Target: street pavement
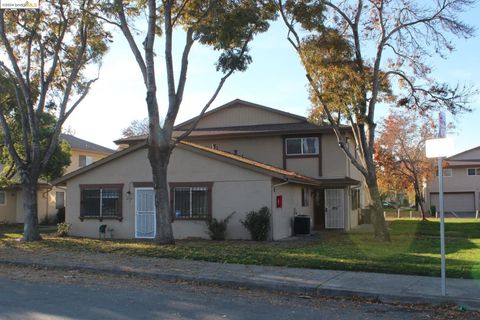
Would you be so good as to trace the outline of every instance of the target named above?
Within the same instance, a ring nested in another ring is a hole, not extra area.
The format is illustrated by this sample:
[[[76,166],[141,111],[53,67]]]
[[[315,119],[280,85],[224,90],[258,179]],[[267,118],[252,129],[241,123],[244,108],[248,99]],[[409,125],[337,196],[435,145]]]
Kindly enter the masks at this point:
[[[0,266],[0,320],[23,319],[28,320],[87,319],[113,319],[117,320],[136,319],[226,319],[253,320],[264,319],[268,320],[353,319],[474,319],[480,316],[479,313],[460,311],[454,308],[415,307],[346,299],[337,299],[281,294],[255,290],[235,290],[226,288],[167,282],[156,279],[107,274],[87,273],[77,271],[32,269],[10,266]]]
[[[335,296],[362,297],[384,302],[451,304],[455,304],[463,308],[480,310],[480,279],[447,279],[447,295],[443,297],[440,291],[440,279],[432,277],[341,271],[262,266],[215,263],[199,261],[138,257],[112,254],[99,254],[91,253],[85,254],[70,252],[47,252],[37,255],[9,248],[5,248],[0,251],[0,264],[7,265],[36,266],[62,270],[80,270],[123,275],[139,275],[162,280],[175,281],[179,280],[203,284],[266,290],[277,292],[283,291],[310,296]]]

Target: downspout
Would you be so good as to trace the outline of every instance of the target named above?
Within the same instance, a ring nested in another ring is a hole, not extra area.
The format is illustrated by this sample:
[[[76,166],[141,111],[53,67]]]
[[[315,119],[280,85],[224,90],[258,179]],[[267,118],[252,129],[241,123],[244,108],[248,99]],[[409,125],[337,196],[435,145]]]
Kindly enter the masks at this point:
[[[276,188],[280,187],[289,183],[291,182],[287,179],[283,179],[286,181],[273,185],[272,188],[273,192],[272,193],[271,203],[272,213],[270,218],[271,222],[271,239],[273,242],[274,238],[274,222],[273,215],[274,207],[276,210],[276,199],[275,194]]]

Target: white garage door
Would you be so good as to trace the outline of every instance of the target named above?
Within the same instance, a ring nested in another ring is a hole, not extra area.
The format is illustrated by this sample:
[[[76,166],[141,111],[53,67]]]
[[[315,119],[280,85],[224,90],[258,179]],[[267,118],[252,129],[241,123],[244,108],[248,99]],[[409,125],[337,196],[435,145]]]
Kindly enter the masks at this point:
[[[444,207],[445,211],[462,212],[471,212],[475,211],[474,196],[474,193],[444,193]],[[439,209],[439,194],[430,194],[430,199],[431,205],[435,205],[438,211]]]

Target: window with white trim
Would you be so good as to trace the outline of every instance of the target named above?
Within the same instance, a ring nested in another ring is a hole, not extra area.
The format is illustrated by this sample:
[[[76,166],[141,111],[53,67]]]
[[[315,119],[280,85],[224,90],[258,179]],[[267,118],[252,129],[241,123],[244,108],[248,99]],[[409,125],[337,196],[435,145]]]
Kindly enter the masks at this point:
[[[480,175],[480,168],[468,168],[467,171],[467,175],[470,176],[476,176]]]
[[[7,195],[6,191],[0,191],[0,206],[4,206],[7,205]]]
[[[181,220],[189,219],[196,220],[205,220],[210,218],[211,214],[211,187],[207,185],[194,185],[190,186],[186,185],[181,185],[177,186],[173,185],[171,189],[171,193],[173,205],[173,218]]]
[[[287,156],[298,155],[319,155],[319,137],[303,137],[301,138],[285,138],[285,148]]]
[[[122,219],[122,193],[123,185],[81,185],[80,219],[88,218],[107,219]]]

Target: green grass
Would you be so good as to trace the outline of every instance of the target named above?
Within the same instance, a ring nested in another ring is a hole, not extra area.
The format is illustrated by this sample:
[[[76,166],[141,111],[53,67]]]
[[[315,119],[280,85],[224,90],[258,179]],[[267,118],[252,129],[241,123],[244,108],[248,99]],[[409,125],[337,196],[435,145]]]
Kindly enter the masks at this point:
[[[33,243],[24,243],[15,241],[20,235],[19,230],[0,229],[0,246],[11,246],[41,254],[42,250],[48,251],[57,250],[88,252],[113,253],[136,256],[159,257],[233,263],[282,266],[307,268],[347,270],[437,276],[440,274],[439,223],[435,221],[422,222],[418,220],[403,219],[390,222],[391,242],[383,243],[375,241],[371,234],[362,232],[343,233],[339,232],[323,232],[308,240],[260,243],[248,241],[230,241],[220,242],[201,240],[179,240],[175,246],[159,246],[147,241],[125,240],[100,240],[77,238],[59,238],[44,234],[45,241]],[[448,219],[446,226],[447,277],[480,279],[480,221],[465,219]]]

